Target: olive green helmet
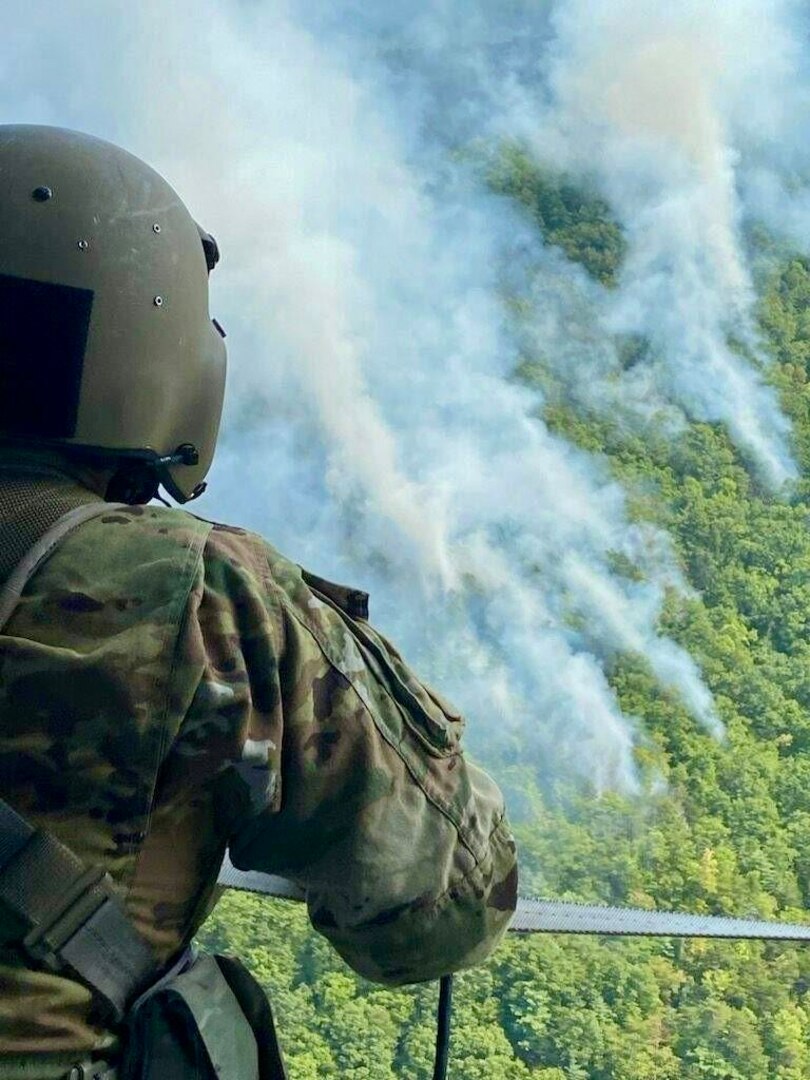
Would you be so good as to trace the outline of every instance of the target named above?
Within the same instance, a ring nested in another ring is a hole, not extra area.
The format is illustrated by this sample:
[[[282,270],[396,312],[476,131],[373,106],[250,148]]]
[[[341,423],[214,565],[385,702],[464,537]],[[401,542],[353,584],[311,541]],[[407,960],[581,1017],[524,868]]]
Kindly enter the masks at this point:
[[[174,190],[151,168],[119,147],[83,134],[50,126],[0,125],[0,439],[5,444],[43,446],[108,463],[127,479],[115,492],[126,501],[143,501],[156,491],[158,481],[181,503],[200,494],[214,452],[223,402],[226,361],[223,331],[208,313],[208,274],[219,258],[214,240],[200,229]]]

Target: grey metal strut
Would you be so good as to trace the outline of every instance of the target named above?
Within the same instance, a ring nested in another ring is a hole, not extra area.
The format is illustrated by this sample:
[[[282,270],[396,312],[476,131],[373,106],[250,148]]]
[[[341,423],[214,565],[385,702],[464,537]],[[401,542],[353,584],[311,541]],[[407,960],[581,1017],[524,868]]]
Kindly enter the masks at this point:
[[[621,936],[661,936],[741,939],[767,939],[791,941],[810,940],[810,925],[792,924],[755,919],[693,914],[536,899],[520,898],[510,930],[517,933],[553,933]]]
[[[810,925],[783,923],[757,919],[691,914],[520,897],[510,929],[514,933],[543,933],[621,936],[660,936],[732,939],[764,939],[790,941],[810,941]],[[226,857],[217,882],[227,887],[280,898],[304,900],[304,890],[286,879],[253,871],[238,871]]]

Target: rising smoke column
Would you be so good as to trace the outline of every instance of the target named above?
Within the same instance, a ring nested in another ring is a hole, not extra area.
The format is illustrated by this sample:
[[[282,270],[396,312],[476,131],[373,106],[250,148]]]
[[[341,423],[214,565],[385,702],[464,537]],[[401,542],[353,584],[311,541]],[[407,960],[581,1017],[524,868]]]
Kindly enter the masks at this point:
[[[536,268],[537,348],[590,408],[676,422],[675,410],[687,418],[723,422],[750,465],[768,486],[776,490],[795,477],[787,423],[761,373],[765,365],[754,318],[754,291],[741,233],[745,216],[764,217],[770,226],[807,242],[808,199],[787,184],[800,166],[807,174],[810,94],[799,45],[805,33],[797,0],[685,0],[674,5],[636,0],[515,0],[507,6],[414,0],[367,9],[349,0],[337,5],[315,0],[306,9],[319,28],[337,35],[349,19],[346,49],[360,41],[383,58],[394,93],[422,112],[424,144],[434,140],[448,149],[482,138],[523,141],[543,166],[599,187],[625,231],[629,249],[617,291],[561,273],[555,260],[540,259]],[[623,372],[615,336],[641,337],[651,346],[632,372]],[[582,336],[569,333],[571,300],[580,308],[575,324]]]
[[[742,206],[736,186],[740,155],[733,141],[735,117],[745,102],[771,90],[774,80],[785,77],[784,52],[790,42],[779,16],[787,7],[753,0],[693,0],[675,5],[652,5],[641,0],[567,0],[554,10],[556,31],[548,77],[553,99],[543,132],[567,167],[596,176],[626,231],[629,249],[616,296],[608,307],[607,326],[618,332],[640,335],[651,343],[657,389],[665,400],[677,402],[691,418],[724,422],[738,445],[770,486],[778,488],[797,474],[788,447],[788,425],[752,359],[761,360],[753,310],[754,293],[741,239]]]
[[[229,331],[232,382],[223,445],[203,512],[249,524],[313,570],[371,588],[374,617],[469,714],[476,743],[512,738],[524,758],[552,769],[563,758],[599,784],[633,783],[632,724],[622,716],[605,673],[617,651],[636,651],[704,724],[716,727],[711,701],[691,658],[656,631],[664,589],[680,584],[663,536],[628,520],[623,494],[601,464],[552,435],[536,416],[541,400],[509,379],[518,357],[500,297],[503,265],[552,263],[517,212],[487,194],[451,154],[471,136],[532,138],[538,156],[597,176],[627,229],[631,253],[618,291],[606,294],[554,254],[553,270],[582,297],[603,368],[611,369],[614,332],[636,329],[653,343],[652,392],[662,405],[726,420],[749,455],[775,484],[790,474],[783,423],[750,363],[725,344],[730,322],[743,346],[754,352],[748,272],[740,251],[727,100],[709,85],[700,101],[723,155],[703,159],[690,141],[649,134],[659,112],[624,115],[622,102],[651,65],[626,49],[658,55],[659,16],[622,2],[617,19],[635,17],[642,28],[624,46],[605,5],[576,3],[569,16],[507,23],[494,58],[488,50],[495,13],[489,5],[466,4],[465,40],[457,41],[458,5],[406,4],[364,13],[350,4],[266,3],[86,3],[59,14],[30,5],[1,46],[0,105],[4,119],[65,123],[120,141],[162,169],[221,242],[225,258],[213,278],[215,313]],[[717,210],[721,228],[679,235],[648,191],[671,193],[666,166],[675,160],[687,205],[704,225]],[[75,42],[88,39],[100,15],[121,50],[106,68]],[[550,356],[566,333],[564,311],[536,314]],[[615,84],[600,113],[589,112],[588,64]],[[593,14],[629,63],[602,57],[586,23]],[[617,552],[642,569],[644,580],[630,581],[611,570]],[[569,347],[571,360],[589,380],[591,353]],[[673,297],[678,297],[678,319],[658,316]],[[621,155],[631,148],[643,185]],[[689,6],[709,19],[717,5]]]

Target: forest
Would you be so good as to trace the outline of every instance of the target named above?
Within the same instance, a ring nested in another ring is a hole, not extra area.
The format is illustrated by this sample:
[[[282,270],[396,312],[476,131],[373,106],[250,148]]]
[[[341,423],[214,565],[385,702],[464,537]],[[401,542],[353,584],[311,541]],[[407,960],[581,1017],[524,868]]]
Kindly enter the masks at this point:
[[[626,491],[633,516],[666,529],[692,594],[670,593],[660,627],[696,658],[726,731],[720,740],[698,725],[675,694],[661,687],[639,655],[619,655],[609,673],[624,713],[638,726],[636,757],[643,790],[633,796],[550,782],[521,757],[520,746],[503,746],[485,762],[507,792],[520,850],[523,894],[706,913],[805,921],[810,889],[810,261],[753,226],[745,236],[756,271],[762,341],[770,360],[764,370],[794,428],[794,450],[804,477],[789,498],[778,498],[762,486],[721,425],[690,423],[674,437],[650,424],[640,432],[577,405],[545,359],[526,350],[512,377],[542,390],[542,417],[552,430],[599,458]],[[803,1080],[810,1078],[810,952],[782,944],[580,939],[511,935],[487,965],[457,977],[450,1075],[458,1080]],[[249,964],[272,998],[293,1080],[348,1076],[363,1080],[431,1077],[436,984],[389,990],[363,982],[309,928],[303,906],[230,892],[222,897],[199,937],[204,946],[235,952]],[[569,178],[541,170],[521,146],[506,146],[487,167],[487,182],[499,198],[516,204],[550,244],[609,289],[620,275],[626,243],[604,200]],[[644,342],[624,342],[625,363],[633,365]]]

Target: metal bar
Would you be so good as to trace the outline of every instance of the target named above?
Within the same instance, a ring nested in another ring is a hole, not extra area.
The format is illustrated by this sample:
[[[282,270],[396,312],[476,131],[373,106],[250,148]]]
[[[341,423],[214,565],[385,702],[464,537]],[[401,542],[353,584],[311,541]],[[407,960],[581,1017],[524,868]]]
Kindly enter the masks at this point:
[[[692,914],[525,898],[521,897],[509,931],[517,933],[544,933],[616,936],[657,936],[804,941],[810,940],[810,925],[770,922],[765,920]],[[286,879],[257,872],[240,872],[226,859],[219,876],[219,883],[224,886],[287,899],[304,899],[304,890]]]
[[[235,868],[226,854],[218,876],[218,884],[230,888],[257,893],[279,898],[301,900],[305,900],[305,893],[303,889],[287,879],[254,871],[241,871]]]
[[[437,1012],[437,1028],[433,1080],[446,1080],[449,1056],[453,985],[453,975],[445,975],[440,979],[439,988],[439,998]]]
[[[517,933],[552,933],[629,936],[659,936],[746,939],[763,939],[805,941],[810,940],[810,925],[779,923],[753,919],[669,912],[521,898],[510,930]]]

